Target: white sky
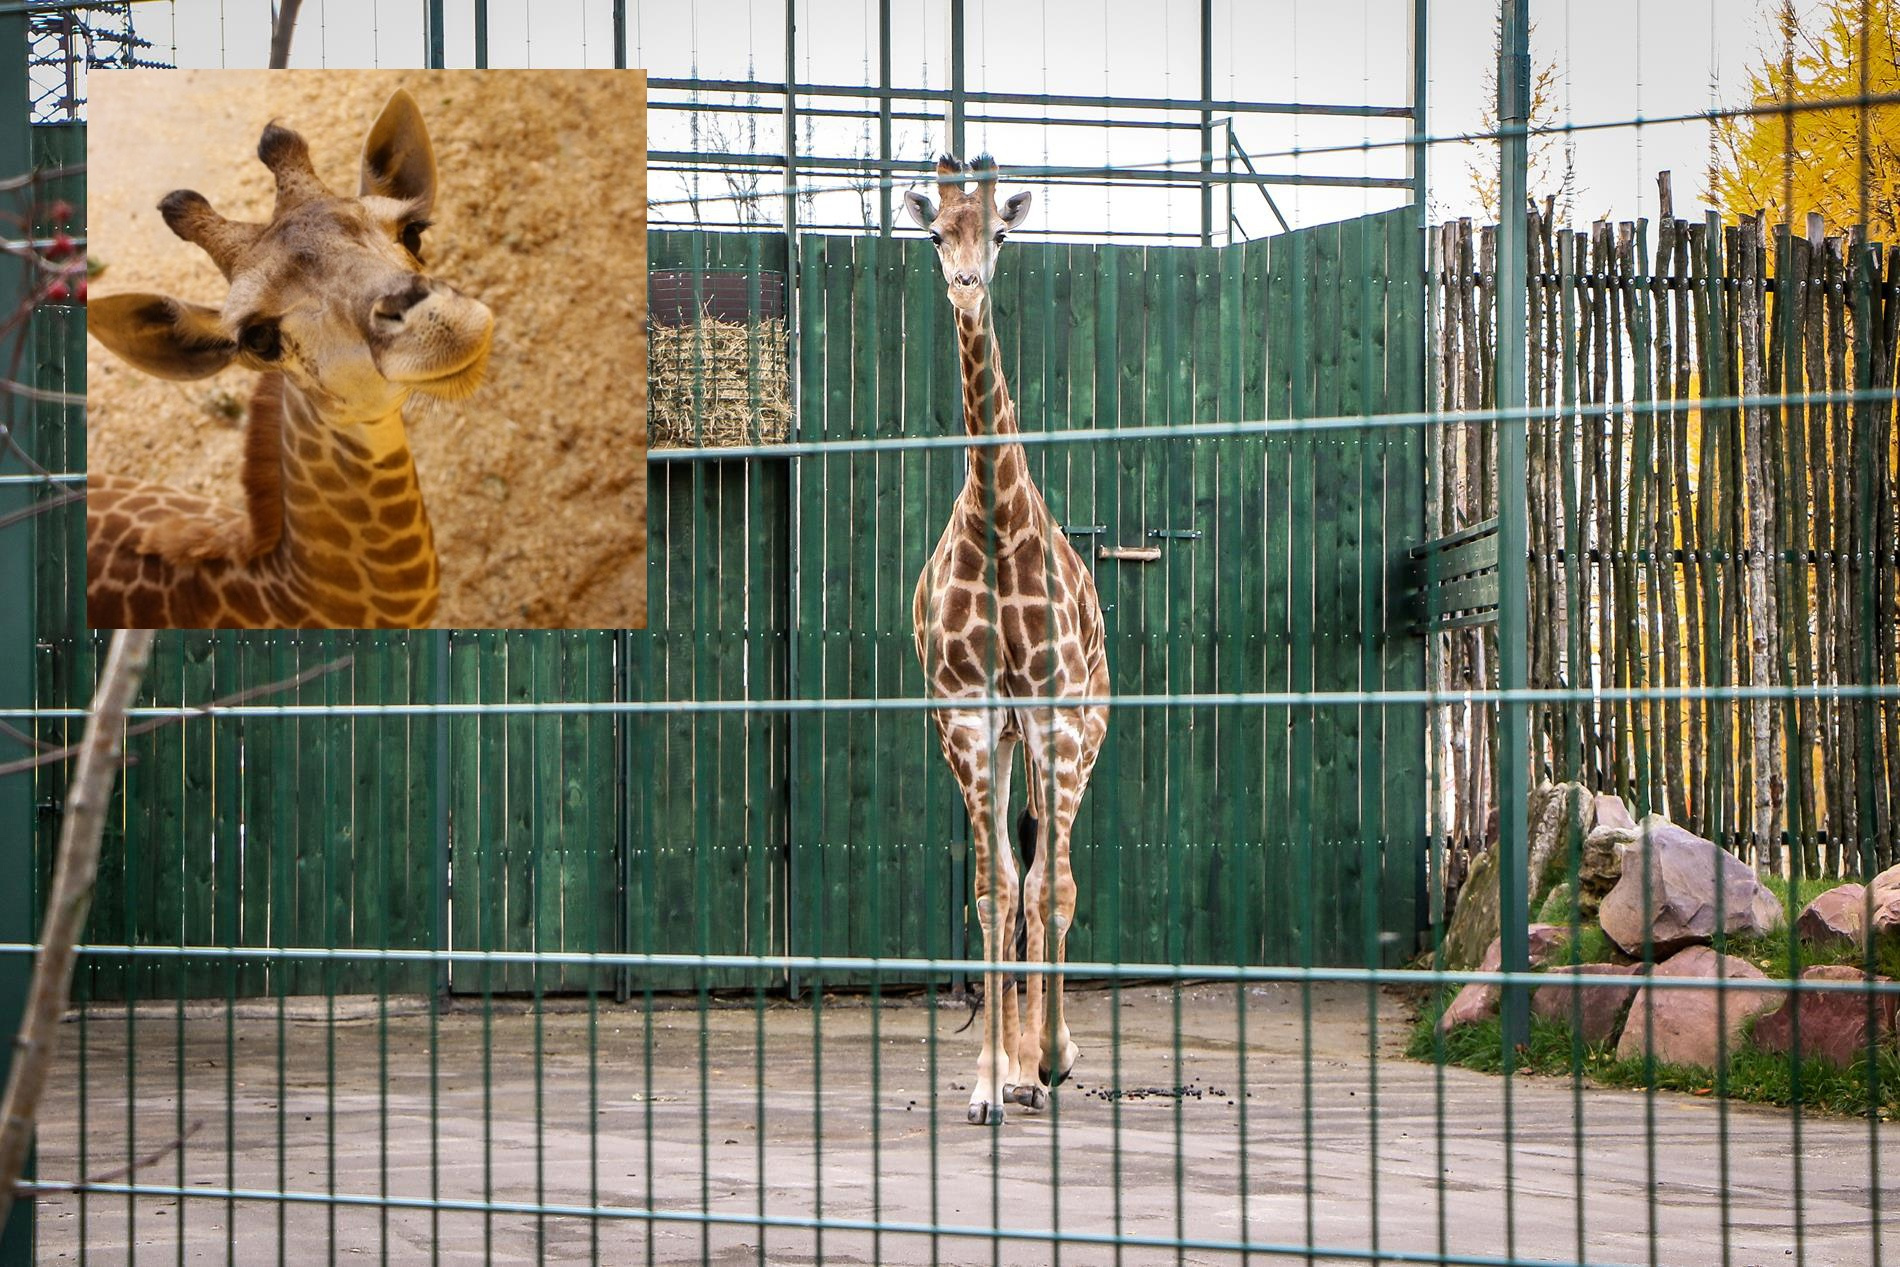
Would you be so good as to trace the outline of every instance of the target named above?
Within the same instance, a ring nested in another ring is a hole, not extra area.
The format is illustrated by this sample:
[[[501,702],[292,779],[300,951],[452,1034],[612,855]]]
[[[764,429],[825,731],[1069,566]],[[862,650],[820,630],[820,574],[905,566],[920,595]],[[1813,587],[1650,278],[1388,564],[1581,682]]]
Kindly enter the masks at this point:
[[[1682,114],[1746,103],[1747,68],[1772,40],[1762,16],[1771,0],[1531,0],[1535,60],[1559,69],[1560,117],[1580,124]],[[968,0],[967,77],[976,90],[1189,97],[1199,90],[1198,0]],[[1410,73],[1409,0],[1214,0],[1214,96],[1313,103],[1405,104]],[[783,75],[783,0],[638,0],[631,6],[630,61],[662,77],[770,78]],[[1655,172],[1674,170],[1679,214],[1693,214],[1706,191],[1707,124],[1692,122],[1585,133],[1574,138],[1577,220],[1656,214]],[[292,65],[420,65],[424,56],[421,0],[306,0]],[[491,66],[612,66],[611,0],[489,0]],[[969,149],[990,148],[1006,166],[1194,163],[1196,132],[993,123],[971,125]],[[1293,149],[1402,139],[1404,121],[1245,115],[1235,133],[1262,171],[1402,175],[1408,163],[1403,148],[1292,156]],[[1429,25],[1429,130],[1438,137],[1478,128],[1493,41],[1496,0],[1432,0]],[[263,66],[269,37],[267,0],[154,0],[137,8],[138,30],[181,66]],[[1072,230],[1198,230],[1198,190],[1042,188],[1037,223]],[[854,84],[876,81],[876,0],[799,0],[799,75],[808,82]],[[894,0],[893,77],[900,86],[945,85],[947,0]],[[1402,190],[1275,189],[1282,211],[1296,224],[1321,222],[1400,204]],[[1434,147],[1431,196],[1437,215],[1475,213],[1464,146]],[[875,125],[830,120],[813,124],[801,147],[837,156],[875,148]],[[473,64],[473,0],[447,0],[449,65]],[[941,141],[941,128],[915,122],[896,128],[896,153],[923,162]],[[649,120],[653,148],[690,148],[688,116],[656,109]],[[1249,235],[1265,233],[1273,222],[1256,191],[1235,194],[1236,214]],[[858,219],[862,196],[839,192],[819,207],[818,218]],[[778,119],[766,116],[754,144],[761,153],[778,150]],[[661,201],[684,190],[656,175],[652,195]],[[691,216],[687,208],[662,206],[653,223]]]

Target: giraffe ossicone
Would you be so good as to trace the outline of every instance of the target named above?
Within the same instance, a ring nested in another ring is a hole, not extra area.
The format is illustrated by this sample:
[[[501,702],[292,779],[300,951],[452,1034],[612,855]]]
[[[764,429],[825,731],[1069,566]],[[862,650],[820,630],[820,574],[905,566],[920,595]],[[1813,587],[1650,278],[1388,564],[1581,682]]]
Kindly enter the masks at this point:
[[[403,409],[414,397],[463,400],[481,384],[493,337],[493,314],[481,302],[428,275],[421,255],[438,175],[433,150],[416,101],[398,89],[365,136],[356,195],[334,194],[317,175],[303,137],[273,121],[264,128],[256,151],[276,184],[272,218],[262,225],[225,219],[195,190],[174,190],[158,206],[173,233],[204,250],[229,283],[225,300],[216,308],[149,292],[97,297],[89,305],[88,328],[108,349],[143,372],[174,380],[200,379],[235,364],[258,372],[244,445],[241,508],[114,473],[89,475],[87,507],[87,622],[94,627],[412,627],[428,624],[438,601],[439,565],[406,432]]]
[[[1061,975],[1030,974],[1019,998],[1009,972],[1020,919],[1027,959],[1060,965],[1074,920],[1076,889],[1070,862],[1071,829],[1106,731],[1109,687],[1103,614],[1091,572],[1065,536],[1032,478],[1021,443],[971,445],[964,479],[947,525],[919,578],[912,605],[916,646],[935,706],[931,713],[943,754],[962,790],[972,830],[974,905],[984,938],[983,1041],[966,1120],[979,1125],[1001,1123],[1008,1101],[1040,1110],[1074,1065],[1077,1051],[1064,1017]],[[988,289],[1001,245],[1026,219],[1032,200],[1027,190],[996,203],[997,167],[986,154],[967,166],[946,154],[937,160],[938,197],[914,189],[904,196],[905,211],[935,244],[956,319],[965,430],[972,436],[997,437],[1020,432],[1017,410],[1003,379]],[[1021,876],[1005,819],[1017,749],[1024,756],[1028,807],[1018,831],[1026,874]]]

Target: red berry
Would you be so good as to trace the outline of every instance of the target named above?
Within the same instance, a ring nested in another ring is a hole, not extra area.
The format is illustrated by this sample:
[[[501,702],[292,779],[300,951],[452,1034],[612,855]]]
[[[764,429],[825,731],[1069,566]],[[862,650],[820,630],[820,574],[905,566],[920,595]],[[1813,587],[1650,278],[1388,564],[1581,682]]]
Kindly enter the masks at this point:
[[[56,281],[47,289],[46,296],[49,301],[59,303],[66,301],[69,296],[69,289],[64,281]]]
[[[75,301],[79,304],[83,305],[87,303],[87,294],[88,286],[86,281],[82,279],[78,283],[75,292]]]
[[[74,209],[71,203],[62,199],[54,202],[49,209],[49,215],[54,224],[63,224],[71,220],[74,214]]]
[[[63,260],[71,254],[74,248],[74,242],[64,231],[57,233],[45,252],[46,258],[55,261]]]

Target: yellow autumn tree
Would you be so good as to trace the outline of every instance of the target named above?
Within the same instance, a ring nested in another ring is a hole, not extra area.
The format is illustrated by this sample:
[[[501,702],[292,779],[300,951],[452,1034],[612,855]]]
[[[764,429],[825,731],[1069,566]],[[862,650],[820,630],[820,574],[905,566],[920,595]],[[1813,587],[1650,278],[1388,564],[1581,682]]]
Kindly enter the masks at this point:
[[[1896,28],[1900,23],[1900,0],[1821,0],[1814,5],[1775,0],[1771,27],[1774,37],[1749,81],[1752,104],[1772,111],[1723,120],[1715,130],[1711,180],[1713,198],[1730,218],[1766,211],[1770,222],[1800,223],[1809,213],[1820,212],[1830,233],[1864,223],[1874,240],[1900,242],[1900,105],[1874,103],[1880,96],[1900,93],[1900,68],[1896,67]]]

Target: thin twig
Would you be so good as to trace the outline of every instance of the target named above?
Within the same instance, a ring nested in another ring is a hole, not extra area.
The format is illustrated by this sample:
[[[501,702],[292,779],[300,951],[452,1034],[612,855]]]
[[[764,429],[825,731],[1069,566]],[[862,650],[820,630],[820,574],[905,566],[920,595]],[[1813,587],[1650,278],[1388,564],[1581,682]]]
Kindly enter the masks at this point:
[[[35,1197],[51,1194],[76,1193],[122,1180],[163,1160],[166,1156],[179,1149],[202,1128],[204,1121],[198,1118],[184,1132],[148,1153],[125,1164],[78,1181],[37,1181],[17,1184],[17,1190]]]
[[[0,530],[30,519],[55,509],[84,499],[85,494],[82,490],[72,489],[63,492],[58,495],[0,515]]]
[[[295,689],[319,677],[351,667],[354,656],[345,656],[310,668],[288,678],[234,692],[187,711],[148,719],[124,728],[124,735],[127,739],[148,733],[161,727],[207,716],[214,710],[269,695]],[[79,744],[47,749],[39,754],[0,765],[0,777],[63,760],[81,751],[86,741]],[[122,758],[122,764],[132,764],[132,758]]]

